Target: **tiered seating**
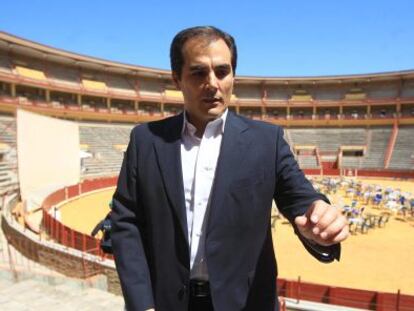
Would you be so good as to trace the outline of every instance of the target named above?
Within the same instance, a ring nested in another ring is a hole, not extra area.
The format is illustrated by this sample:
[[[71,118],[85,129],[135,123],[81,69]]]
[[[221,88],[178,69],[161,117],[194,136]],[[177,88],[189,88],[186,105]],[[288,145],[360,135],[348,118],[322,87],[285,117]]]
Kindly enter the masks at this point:
[[[11,72],[11,67],[10,60],[7,54],[3,53],[0,53],[0,72],[12,73]]]
[[[56,64],[52,65],[54,66],[49,66],[47,72],[49,80],[53,83],[59,84],[63,86],[74,87],[79,88],[79,71],[74,68],[70,67],[67,67]]]
[[[287,100],[289,99],[289,95],[285,89],[279,88],[267,87],[267,99],[270,100]]]
[[[385,98],[389,98],[398,97],[398,85],[396,84],[384,83],[386,84],[378,85],[374,85],[376,84],[366,86],[365,88],[367,93],[368,98],[379,98],[377,99]]]
[[[401,127],[399,129],[397,138],[392,156],[389,167],[391,169],[409,169],[414,170],[414,127]]]
[[[251,99],[256,100],[260,100],[262,97],[261,91],[259,87],[255,86],[241,85],[236,85],[234,90],[234,94],[239,98],[242,100],[244,99],[251,100]]]
[[[358,157],[344,156],[342,159],[342,163],[341,167],[344,168],[362,168],[361,164],[363,160],[363,157]]]
[[[367,145],[367,152],[364,158],[361,162],[360,168],[384,168],[384,161],[385,153],[389,140],[392,130],[391,128],[378,128],[374,129],[370,129],[370,138]]]
[[[160,80],[152,79],[145,79],[141,78],[140,80],[139,78],[139,87],[140,95],[143,96],[153,96],[160,97],[163,90],[163,85],[161,81]]]
[[[376,128],[367,130],[362,128],[345,128],[340,129],[288,129],[293,145],[309,144],[317,146],[322,153],[333,153],[338,151],[340,146],[363,146],[367,145],[367,150],[364,157],[342,157],[342,167],[347,168],[360,168],[377,169],[384,168],[384,160],[385,152],[392,130],[391,128]],[[406,168],[410,167],[409,163],[410,159],[407,159],[402,166]],[[411,139],[411,145],[406,142],[406,146],[412,146],[413,141]],[[410,151],[405,151],[404,156]],[[408,133],[406,137],[410,137]]]
[[[323,100],[334,101],[343,99],[345,96],[346,90],[338,86],[332,87],[325,87],[321,86],[321,87],[316,88],[312,91],[313,97],[316,100]]]
[[[401,88],[401,98],[410,97],[414,97],[414,81],[405,81]]]
[[[123,150],[118,145],[127,145],[129,140],[129,136],[132,126],[127,126],[115,125],[109,126],[101,125],[81,124],[80,129],[80,144],[89,146],[87,152],[91,153],[94,157],[84,159],[84,163],[86,170],[83,174],[88,176],[93,175],[109,175],[118,174],[122,163],[123,155]]]
[[[293,144],[298,145],[304,145],[308,144],[318,146],[321,152],[337,152],[341,145],[366,145],[366,130],[361,128],[334,129],[290,129],[288,130],[293,143]]]
[[[297,159],[299,165],[302,169],[313,168],[319,168],[319,167],[317,163],[316,155],[299,155],[298,154]]]
[[[107,86],[112,90],[116,92],[123,93],[130,96],[136,96],[136,93],[133,84],[134,83],[127,80],[127,79],[121,76],[117,76],[112,74],[108,74],[106,78]]]
[[[0,163],[0,194],[10,190],[18,188],[17,167],[16,136],[16,123],[14,118],[2,116],[0,118],[0,151],[2,155],[2,160]]]

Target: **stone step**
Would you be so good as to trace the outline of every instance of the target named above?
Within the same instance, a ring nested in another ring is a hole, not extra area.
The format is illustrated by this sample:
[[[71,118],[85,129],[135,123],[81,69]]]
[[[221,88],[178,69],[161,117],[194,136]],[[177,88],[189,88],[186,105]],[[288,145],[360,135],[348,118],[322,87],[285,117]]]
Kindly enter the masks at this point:
[[[16,283],[6,280],[0,278],[0,310],[4,311],[61,310],[73,310],[86,311],[93,310],[108,311],[123,310],[124,306],[123,298],[95,288],[82,288],[63,283],[55,286],[35,280],[27,280]]]

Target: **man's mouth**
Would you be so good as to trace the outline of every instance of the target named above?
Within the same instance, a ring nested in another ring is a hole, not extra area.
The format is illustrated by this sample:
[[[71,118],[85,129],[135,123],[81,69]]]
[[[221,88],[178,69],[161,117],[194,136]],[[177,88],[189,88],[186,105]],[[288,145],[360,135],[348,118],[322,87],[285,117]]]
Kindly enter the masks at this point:
[[[216,97],[210,97],[212,98],[208,97],[210,98],[203,98],[202,101],[207,104],[221,103],[222,102],[222,98]]]

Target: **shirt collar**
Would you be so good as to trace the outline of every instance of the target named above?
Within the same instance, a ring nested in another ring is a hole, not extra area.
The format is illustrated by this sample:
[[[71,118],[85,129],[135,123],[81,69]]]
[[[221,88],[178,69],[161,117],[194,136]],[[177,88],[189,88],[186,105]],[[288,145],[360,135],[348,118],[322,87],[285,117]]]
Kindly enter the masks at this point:
[[[225,124],[227,116],[228,111],[228,107],[226,109],[220,117],[209,122],[206,127],[205,131],[213,132],[217,133],[219,131],[220,135],[224,133]],[[187,117],[187,113],[188,112],[184,111],[183,116],[183,126],[181,131],[181,135],[185,134],[187,132],[189,135],[194,136],[196,131],[196,129],[194,125],[190,123]]]

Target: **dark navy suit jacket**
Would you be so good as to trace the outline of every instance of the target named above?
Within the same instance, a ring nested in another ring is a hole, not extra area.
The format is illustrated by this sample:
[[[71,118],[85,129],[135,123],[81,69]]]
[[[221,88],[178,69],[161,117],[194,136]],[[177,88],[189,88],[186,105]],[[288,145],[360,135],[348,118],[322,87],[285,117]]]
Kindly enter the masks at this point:
[[[292,223],[296,216],[304,214],[313,201],[320,199],[327,200],[323,195],[316,193],[299,168],[283,136],[283,132],[280,127],[242,117],[229,112],[227,117],[211,195],[206,235],[205,252],[213,304],[216,311],[232,311],[245,310],[258,311],[275,310],[277,269],[272,242],[270,223],[272,199],[275,199],[280,212]],[[154,307],[156,311],[181,311],[188,310],[190,266],[190,261],[180,153],[180,143],[183,118],[181,114],[167,119],[137,126],[133,129],[120,174],[111,217],[113,224],[112,234],[114,254],[127,309],[139,311]],[[329,254],[323,258],[305,239],[301,238],[305,246],[314,256],[323,261],[330,261],[339,257],[340,247],[336,245],[326,249]]]

